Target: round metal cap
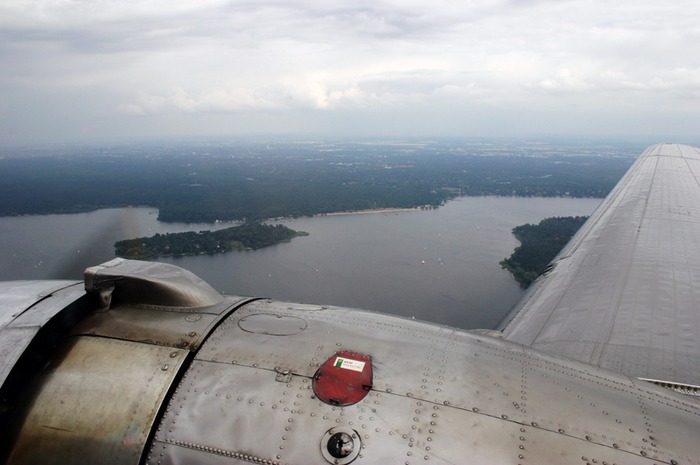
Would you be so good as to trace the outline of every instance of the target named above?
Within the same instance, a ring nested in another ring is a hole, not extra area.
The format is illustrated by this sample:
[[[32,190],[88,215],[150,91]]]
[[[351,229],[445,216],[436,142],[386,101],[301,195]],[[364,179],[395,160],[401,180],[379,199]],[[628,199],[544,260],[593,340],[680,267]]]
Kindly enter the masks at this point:
[[[336,427],[327,431],[324,435],[321,441],[321,452],[325,459],[330,463],[336,465],[342,465],[350,463],[357,458],[361,449],[361,441],[360,436],[356,431],[349,428],[341,427]]]

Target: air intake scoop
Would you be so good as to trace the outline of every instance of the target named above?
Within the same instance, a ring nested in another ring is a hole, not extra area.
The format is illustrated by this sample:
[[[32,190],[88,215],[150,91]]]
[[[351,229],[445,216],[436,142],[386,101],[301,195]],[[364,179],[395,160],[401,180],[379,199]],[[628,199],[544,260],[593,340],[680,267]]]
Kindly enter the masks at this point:
[[[113,301],[120,304],[186,308],[200,308],[214,305],[223,302],[223,297],[208,284],[190,272],[170,264],[139,261],[118,258],[85,270],[85,290],[100,297],[102,309],[109,309]]]

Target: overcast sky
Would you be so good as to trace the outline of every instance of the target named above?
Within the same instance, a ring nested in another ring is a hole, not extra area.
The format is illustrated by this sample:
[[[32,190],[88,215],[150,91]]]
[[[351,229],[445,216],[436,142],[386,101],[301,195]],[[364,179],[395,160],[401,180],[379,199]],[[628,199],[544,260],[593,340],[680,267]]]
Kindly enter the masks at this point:
[[[227,1],[211,0],[1,0],[0,5],[0,144],[126,141],[133,138],[202,135],[277,134],[380,136],[645,135],[700,138],[700,3],[696,0],[454,0],[350,0],[271,0]]]

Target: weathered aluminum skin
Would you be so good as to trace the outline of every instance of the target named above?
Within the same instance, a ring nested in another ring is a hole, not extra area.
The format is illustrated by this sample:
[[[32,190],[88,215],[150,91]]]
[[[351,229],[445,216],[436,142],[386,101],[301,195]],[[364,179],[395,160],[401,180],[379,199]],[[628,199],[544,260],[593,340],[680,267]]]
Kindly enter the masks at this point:
[[[534,284],[530,292],[514,311],[512,319],[503,329],[504,338],[547,352],[558,354],[636,377],[700,387],[700,203],[700,149],[672,144],[654,145],[645,151],[623,179],[554,262],[554,268]]]
[[[208,334],[244,298],[213,295],[211,287],[192,274],[172,265],[133,261],[116,260],[87,270],[85,290],[80,285],[61,290],[38,302],[0,330],[3,346],[25,341],[34,348],[15,351],[24,359],[46,360],[44,368],[42,363],[25,364],[19,375],[13,372],[11,382],[2,384],[4,394],[9,383],[15,388],[19,379],[24,383],[22,392],[12,389],[13,396],[4,405],[1,429],[6,440],[0,449],[0,460],[10,464],[39,463],[71,464],[92,463],[139,464],[159,411],[193,353]],[[47,322],[56,319],[72,324],[46,326]],[[163,297],[174,287],[179,287],[173,295]],[[55,330],[58,334],[45,334],[47,329]],[[3,360],[5,366],[13,369],[13,364]],[[28,367],[33,367],[36,373],[26,373]],[[82,321],[74,319],[76,312]]]
[[[9,323],[38,302],[50,296],[55,292],[72,285],[80,283],[75,281],[9,281],[0,283],[0,329],[6,327]]]
[[[186,270],[169,264],[138,261],[118,258],[98,266],[87,268],[85,275],[85,287],[88,293],[100,296],[100,304],[116,305],[94,312],[73,330],[73,334],[82,334],[108,337],[150,344],[196,350],[211,330],[223,317],[224,313],[246,299],[234,296],[224,297],[195,275]]]
[[[196,350],[211,330],[222,318],[225,311],[247,299],[231,296],[219,304],[209,307],[194,309],[148,306],[142,306],[122,305],[108,311],[98,311],[90,315],[71,332],[74,334],[104,336],[156,345]]]
[[[41,329],[45,325],[61,311],[84,295],[81,284],[73,281],[17,281],[0,283],[0,388],[4,385],[11,372]]]
[[[685,397],[641,381],[576,362],[550,356],[504,340],[425,323],[356,310],[308,306],[272,301],[253,301],[236,310],[212,334],[202,346],[174,394],[159,426],[146,464],[234,464],[253,463],[286,464],[332,463],[324,458],[323,448],[333,427],[357,432],[359,454],[352,463],[454,464],[477,463],[500,464],[583,464],[700,463],[700,405]],[[347,408],[322,403],[312,391],[312,377],[321,364],[342,349],[371,356],[374,376],[372,389],[364,400]],[[278,330],[300,319],[306,324],[301,331]],[[253,332],[242,323],[253,316],[259,324]]]
[[[88,268],[85,272],[85,290],[102,297],[102,304],[106,309],[110,306],[112,298],[116,295],[118,304],[154,305],[161,307],[199,308],[220,304],[223,300],[222,296],[209,285],[191,272],[169,264],[117,258],[97,266]]]
[[[187,354],[184,350],[95,337],[71,338],[60,348],[49,369],[37,380],[35,392],[30,401],[31,406],[22,425],[7,464],[82,464],[91,463],[138,464],[157,412],[165,395]]]

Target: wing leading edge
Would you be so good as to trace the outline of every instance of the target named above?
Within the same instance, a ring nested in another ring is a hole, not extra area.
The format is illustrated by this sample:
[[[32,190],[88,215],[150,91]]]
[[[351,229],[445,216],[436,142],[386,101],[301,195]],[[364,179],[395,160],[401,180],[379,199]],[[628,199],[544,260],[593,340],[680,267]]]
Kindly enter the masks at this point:
[[[565,356],[635,377],[663,382],[697,391],[700,384],[700,226],[700,149],[678,144],[659,144],[647,149],[574,238],[553,262],[553,268],[539,279],[501,327],[505,338],[551,353]]]

